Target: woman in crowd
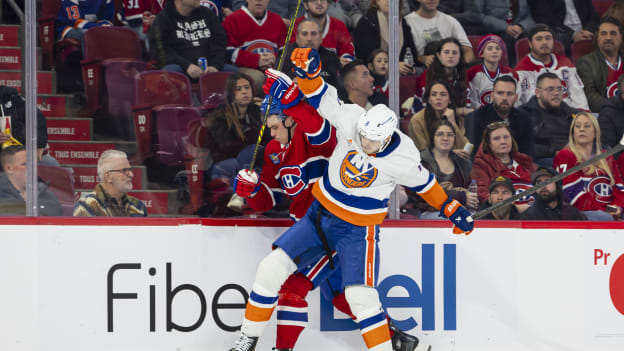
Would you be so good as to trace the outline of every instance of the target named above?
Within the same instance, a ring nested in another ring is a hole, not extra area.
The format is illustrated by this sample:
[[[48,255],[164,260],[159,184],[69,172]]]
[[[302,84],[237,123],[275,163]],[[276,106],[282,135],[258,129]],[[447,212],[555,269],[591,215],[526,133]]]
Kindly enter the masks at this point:
[[[416,79],[416,90],[413,109],[415,113],[420,110],[426,102],[424,98],[424,91],[434,82],[440,80],[447,80],[454,93],[454,98],[452,102],[455,107],[458,114],[464,116],[473,110],[465,107],[470,103],[467,99],[468,93],[466,75],[466,68],[460,43],[457,39],[449,37],[440,41],[435,52],[435,56],[432,65]]]
[[[463,150],[467,142],[465,135],[464,120],[462,116],[456,114],[455,106],[452,102],[455,94],[450,85],[446,80],[439,80],[434,82],[424,94],[424,98],[427,102],[426,107],[415,114],[411,118],[408,130],[408,134],[413,140],[416,146],[420,150],[424,150],[430,143],[431,137],[429,131],[437,120],[447,120],[453,127],[456,134],[453,149],[456,154],[467,159],[469,158],[469,153]]]
[[[604,221],[616,219],[620,219],[624,202],[624,187],[620,173],[613,157],[609,157],[593,164],[584,169],[571,174],[563,179],[563,190],[572,205],[583,212],[590,220],[600,220]],[[594,157],[603,152],[600,145],[600,130],[597,120],[591,113],[581,112],[575,116],[570,128],[568,145],[555,156],[553,165],[558,172],[562,173],[578,164]]]
[[[509,67],[501,65],[500,61],[506,51],[505,44],[499,36],[492,34],[481,37],[478,46],[478,55],[483,60],[481,64],[471,67],[467,72],[467,77],[469,92],[469,97],[471,108],[476,110],[483,105],[490,104],[494,81],[501,75],[512,75],[518,82],[518,77],[514,70]]]
[[[448,195],[459,201],[468,208],[477,209],[479,204],[478,198],[476,193],[469,193],[467,189],[471,181],[470,177],[471,165],[470,161],[458,156],[453,150],[456,138],[455,127],[447,120],[441,119],[434,122],[430,132],[432,136],[426,149],[421,152],[422,165],[434,174],[440,185],[444,188]],[[439,219],[439,211],[429,206],[414,193],[409,192],[410,200],[414,200],[414,206],[422,211],[418,218],[425,219]]]
[[[361,17],[353,34],[354,44],[356,57],[363,59],[368,58],[374,50],[379,48],[388,52],[388,8],[389,0],[371,0],[367,13]],[[398,30],[399,64],[399,72],[401,75],[416,74],[415,60],[416,48],[412,38],[411,32],[405,21],[402,20],[404,14],[399,16],[401,23]],[[403,5],[402,8],[409,8]]]
[[[471,177],[477,181],[479,200],[482,202],[487,200],[489,195],[489,187],[493,179],[500,175],[508,178],[512,181],[515,193],[523,191],[532,187],[531,182],[531,174],[537,169],[530,156],[519,152],[516,142],[512,137],[510,128],[506,122],[500,121],[489,124],[484,132],[481,144],[475,156],[471,173]],[[520,213],[526,210],[532,201],[532,197],[525,199],[520,199],[514,203]]]

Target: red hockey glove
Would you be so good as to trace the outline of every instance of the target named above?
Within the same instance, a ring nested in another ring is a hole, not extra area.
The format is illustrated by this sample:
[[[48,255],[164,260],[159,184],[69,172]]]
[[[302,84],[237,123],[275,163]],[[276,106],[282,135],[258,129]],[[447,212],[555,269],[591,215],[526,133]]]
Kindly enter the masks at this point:
[[[263,91],[267,94],[272,96],[280,102],[284,109],[290,108],[298,103],[303,97],[303,95],[298,86],[285,74],[273,69],[268,69],[264,72],[267,77],[266,81],[263,87]]]
[[[258,176],[256,172],[245,169],[239,171],[234,181],[234,190],[238,196],[247,198],[251,198],[255,196],[260,189],[260,185]]]

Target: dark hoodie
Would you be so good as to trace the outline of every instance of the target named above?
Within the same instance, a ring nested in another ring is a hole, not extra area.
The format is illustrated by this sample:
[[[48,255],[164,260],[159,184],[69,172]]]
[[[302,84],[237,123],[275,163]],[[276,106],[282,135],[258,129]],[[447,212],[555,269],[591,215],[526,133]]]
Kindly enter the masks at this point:
[[[26,124],[25,101],[23,97],[19,95],[18,91],[13,88],[1,85],[0,86],[0,103],[2,106],[2,110],[0,110],[0,115],[11,116],[11,135],[21,143],[25,145],[26,133]],[[37,148],[44,148],[48,142],[48,138],[46,118],[38,108],[37,111]]]
[[[19,192],[9,180],[6,173],[0,173],[0,215],[9,216],[25,216],[26,203]],[[62,208],[55,195],[48,190],[47,184],[40,180],[38,183],[38,204],[39,208],[38,215],[43,216],[62,216]]]
[[[601,139],[603,146],[609,148],[617,145],[622,137],[624,130],[624,101],[619,94],[608,99],[601,108],[598,120],[601,132]]]
[[[183,16],[178,13],[175,7],[175,1],[171,0],[166,3],[164,10],[158,14],[148,34],[150,42],[150,54],[152,58],[158,61],[161,66],[169,64],[177,64],[186,70],[191,63],[197,65],[198,58],[205,57],[208,62],[207,66],[213,66],[219,70],[224,67],[227,38],[226,34],[217,17],[210,9],[204,6],[200,6],[192,11],[189,16]]]
[[[551,208],[547,202],[541,200],[539,196],[535,195],[535,201],[525,212],[521,214],[520,219],[525,220],[587,220],[586,216],[576,208],[565,202],[563,198],[562,183],[563,182],[559,181],[556,184],[556,189],[558,197],[557,200],[557,205],[555,208]],[[548,169],[549,173],[554,176],[557,173],[552,169]]]
[[[533,96],[528,103],[520,107],[522,113],[527,114],[531,121],[534,131],[535,139],[534,154],[533,159],[554,158],[557,152],[563,149],[568,144],[568,136],[573,114],[577,113],[579,110],[572,108],[562,101],[559,109],[555,111],[546,110],[541,108],[538,103],[536,96]]]

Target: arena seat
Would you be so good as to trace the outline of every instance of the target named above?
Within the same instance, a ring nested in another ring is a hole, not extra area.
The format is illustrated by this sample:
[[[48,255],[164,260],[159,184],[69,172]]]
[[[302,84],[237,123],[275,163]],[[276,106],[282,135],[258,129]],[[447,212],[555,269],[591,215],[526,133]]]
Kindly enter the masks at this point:
[[[147,70],[147,63],[133,59],[112,59],[106,61],[104,73],[104,81],[106,92],[104,96],[105,100],[106,110],[111,116],[131,117],[132,113],[132,108],[134,101],[134,90],[133,81],[136,74]]]
[[[517,40],[515,44],[516,56],[516,62],[520,62],[523,57],[529,54],[530,50],[528,38],[525,37]],[[554,40],[554,43],[552,52],[556,54],[561,56],[565,56],[565,48],[563,44],[558,40]]]
[[[142,53],[139,39],[137,33],[131,29],[120,27],[97,27],[89,29],[85,32],[84,41],[84,58],[81,64],[85,93],[87,97],[87,108],[90,114],[102,108],[103,101],[102,96],[105,92],[104,88],[104,83],[102,78],[107,66],[118,59],[122,59],[126,62],[129,60],[135,60],[135,62],[142,62]]]
[[[48,184],[48,188],[57,198],[62,208],[62,214],[65,216],[72,216],[73,214],[74,206],[77,199],[74,189],[73,178],[70,170],[63,167],[40,165],[38,165],[38,175],[42,180]]]
[[[589,53],[594,50],[594,45],[593,40],[584,40],[576,42],[575,42],[571,44],[571,58],[573,63],[576,64],[577,60],[583,56]]]
[[[189,142],[189,126],[192,122],[200,120],[201,116],[201,112],[197,107],[176,105],[160,105],[153,108],[154,115],[157,116],[157,126],[156,131],[157,140],[155,143],[155,151],[160,162],[168,166],[177,166],[184,165],[184,161],[186,157],[186,146]]]
[[[481,60],[478,53],[478,45],[480,40],[482,36],[480,35],[468,35],[468,38],[470,42],[473,49],[473,52],[476,60]],[[499,62],[500,65],[507,66],[509,65],[508,60],[508,56],[506,51],[503,51],[501,59]]]
[[[160,105],[175,105],[190,106],[192,102],[191,84],[189,78],[183,74],[175,72],[157,71],[144,71],[135,75],[134,84],[134,95],[135,99],[132,112],[137,146],[137,151],[135,155],[134,161],[142,164],[145,159],[154,155],[153,145],[153,141],[157,128],[156,123],[157,114],[154,108]]]
[[[604,16],[603,15],[614,2],[614,0],[592,0],[592,5],[593,3],[594,8],[600,17]]]
[[[39,41],[42,52],[44,68],[50,69],[54,64],[54,55],[55,33],[54,26],[56,17],[62,0],[47,0],[41,2],[41,14],[37,20],[38,21]]]
[[[229,72],[210,72],[202,74],[199,81],[200,91],[200,98],[202,109],[213,109],[225,101],[224,93],[227,79],[231,73]]]

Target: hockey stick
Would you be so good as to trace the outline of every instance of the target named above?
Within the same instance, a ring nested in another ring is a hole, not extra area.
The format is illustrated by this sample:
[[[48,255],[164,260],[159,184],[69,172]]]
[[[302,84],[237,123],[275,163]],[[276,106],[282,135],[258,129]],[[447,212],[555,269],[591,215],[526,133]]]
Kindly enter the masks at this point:
[[[619,144],[595,157],[585,161],[569,169],[562,173],[556,175],[549,179],[538,184],[527,190],[517,194],[503,201],[497,203],[472,215],[472,219],[478,219],[501,207],[505,206],[519,199],[535,193],[542,188],[550,184],[561,180],[569,175],[582,169],[594,163],[604,159],[617,153],[624,150],[624,135]]]
[[[269,95],[268,105],[264,115],[262,119],[262,124],[253,154],[251,162],[249,168],[250,171],[253,171],[257,155],[259,148],[264,132],[266,125],[266,123],[273,100],[273,96]],[[277,70],[281,71],[283,60],[287,50],[287,45],[289,44],[292,33],[294,26],[295,21],[301,4],[301,0],[298,0],[296,8],[294,13],[290,21],[284,46],[278,62]]]

